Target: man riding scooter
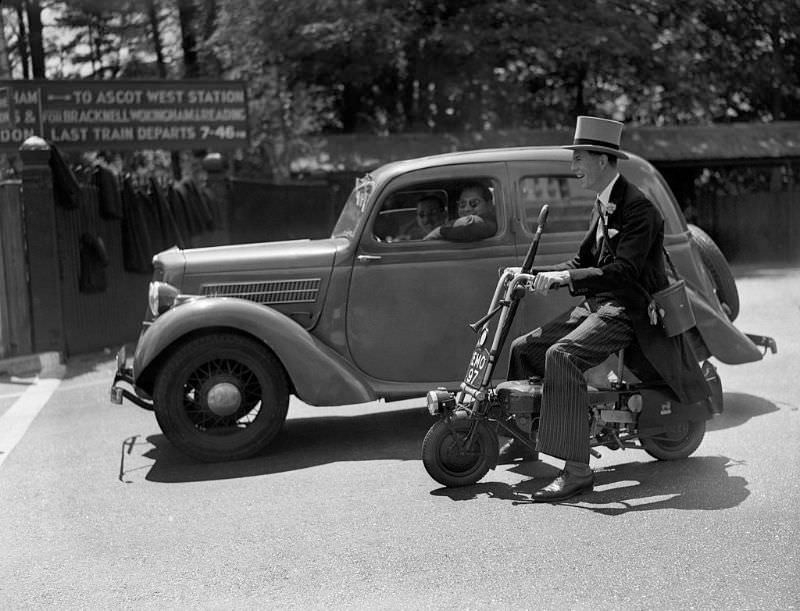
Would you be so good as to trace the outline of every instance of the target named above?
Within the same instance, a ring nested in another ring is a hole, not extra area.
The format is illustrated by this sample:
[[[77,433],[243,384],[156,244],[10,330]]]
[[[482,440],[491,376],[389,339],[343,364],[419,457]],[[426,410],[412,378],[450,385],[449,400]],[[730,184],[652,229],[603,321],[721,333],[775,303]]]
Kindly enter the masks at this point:
[[[711,392],[688,341],[683,335],[668,338],[653,321],[648,296],[668,287],[663,246],[664,221],[659,211],[640,190],[628,182],[617,170],[617,160],[628,158],[619,148],[623,123],[584,115],[578,119],[573,144],[564,147],[573,151],[572,168],[583,187],[598,194],[591,225],[574,258],[560,264],[532,269],[536,276],[531,290],[545,296],[552,287],[568,286],[572,294],[586,297],[585,303],[513,341],[510,351],[508,381],[538,376],[543,379],[537,450],[565,462],[557,477],[532,495],[535,502],[558,502],[592,489],[595,477],[589,465],[589,422],[587,418],[588,395],[584,373],[624,347],[630,368],[641,380],[663,380],[676,400],[688,404],[706,401]],[[501,448],[501,459],[532,458],[531,452],[513,439]]]

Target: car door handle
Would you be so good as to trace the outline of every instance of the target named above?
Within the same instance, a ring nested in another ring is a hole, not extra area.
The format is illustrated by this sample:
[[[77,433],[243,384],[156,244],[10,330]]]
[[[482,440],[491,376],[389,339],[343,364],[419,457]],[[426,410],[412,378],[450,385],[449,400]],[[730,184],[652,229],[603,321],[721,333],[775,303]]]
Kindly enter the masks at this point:
[[[370,262],[377,261],[382,259],[382,257],[377,255],[362,255],[364,254],[356,256],[358,260],[364,262]]]

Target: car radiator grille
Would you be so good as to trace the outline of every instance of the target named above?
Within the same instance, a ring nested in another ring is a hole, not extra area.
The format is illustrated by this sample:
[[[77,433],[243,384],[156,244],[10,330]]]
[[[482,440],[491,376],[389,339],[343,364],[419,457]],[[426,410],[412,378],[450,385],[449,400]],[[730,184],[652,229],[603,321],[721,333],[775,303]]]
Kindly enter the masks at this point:
[[[321,279],[316,278],[312,279],[303,279],[272,281],[253,283],[238,283],[210,284],[202,286],[202,294],[206,296],[225,297],[234,297],[248,300],[267,305],[297,303],[309,303],[315,301],[319,292]]]

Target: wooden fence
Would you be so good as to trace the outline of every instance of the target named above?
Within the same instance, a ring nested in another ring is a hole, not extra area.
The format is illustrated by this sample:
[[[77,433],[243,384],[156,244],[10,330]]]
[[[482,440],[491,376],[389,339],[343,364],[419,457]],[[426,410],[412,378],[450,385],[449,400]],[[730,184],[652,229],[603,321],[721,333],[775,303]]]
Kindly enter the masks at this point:
[[[30,354],[32,350],[32,336],[25,247],[23,232],[23,217],[20,180],[0,182],[0,291],[3,297],[0,301],[0,358]]]

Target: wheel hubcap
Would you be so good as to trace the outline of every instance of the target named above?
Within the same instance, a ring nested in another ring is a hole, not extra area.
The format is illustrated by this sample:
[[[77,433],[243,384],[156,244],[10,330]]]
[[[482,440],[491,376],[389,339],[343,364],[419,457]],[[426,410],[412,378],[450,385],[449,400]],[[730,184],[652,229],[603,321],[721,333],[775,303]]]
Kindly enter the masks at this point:
[[[206,398],[208,409],[216,415],[220,417],[225,417],[235,414],[238,410],[242,403],[242,395],[239,389],[235,384],[228,382],[219,382],[210,387],[207,393]]]

